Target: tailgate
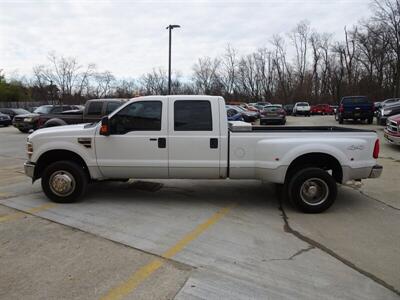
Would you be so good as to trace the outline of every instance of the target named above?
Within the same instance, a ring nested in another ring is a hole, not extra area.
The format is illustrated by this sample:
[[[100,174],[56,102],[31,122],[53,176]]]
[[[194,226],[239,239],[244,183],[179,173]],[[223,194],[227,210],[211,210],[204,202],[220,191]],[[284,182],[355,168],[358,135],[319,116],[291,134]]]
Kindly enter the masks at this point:
[[[343,105],[344,111],[349,112],[358,111],[363,112],[368,111],[372,111],[373,105],[372,103],[349,103]]]

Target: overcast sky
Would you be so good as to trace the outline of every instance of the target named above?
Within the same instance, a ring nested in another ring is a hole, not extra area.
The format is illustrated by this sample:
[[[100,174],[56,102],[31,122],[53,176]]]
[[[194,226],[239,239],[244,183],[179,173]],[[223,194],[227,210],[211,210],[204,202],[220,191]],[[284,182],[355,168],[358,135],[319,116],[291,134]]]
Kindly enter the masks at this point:
[[[198,57],[222,54],[229,43],[243,54],[267,45],[274,34],[284,34],[289,31],[300,21],[306,19],[310,21],[311,27],[321,32],[329,32],[335,34],[336,39],[342,39],[344,26],[350,26],[357,23],[360,18],[367,18],[371,13],[369,0],[318,0],[247,1],[243,0],[229,1],[216,0],[204,1],[90,1],[17,1],[0,0],[0,68],[7,74],[32,75],[32,66],[45,63],[47,54],[52,50],[60,55],[77,57],[81,64],[94,63],[100,71],[108,70],[118,77],[137,77],[155,67],[167,67],[168,59],[168,31],[164,28],[169,24],[180,24],[182,28],[173,30],[173,69],[181,71],[185,75],[190,75],[192,67]]]

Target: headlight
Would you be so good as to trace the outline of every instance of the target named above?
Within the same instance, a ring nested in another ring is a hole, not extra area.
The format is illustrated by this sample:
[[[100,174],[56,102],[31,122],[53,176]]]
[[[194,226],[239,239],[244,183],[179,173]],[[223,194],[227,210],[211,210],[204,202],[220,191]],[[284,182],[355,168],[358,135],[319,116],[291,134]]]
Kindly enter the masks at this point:
[[[31,142],[27,142],[26,144],[27,148],[27,154],[29,159],[30,159],[33,153],[33,144]]]
[[[31,117],[27,117],[29,118],[24,118],[24,122],[28,122],[28,123],[32,122],[33,118]]]
[[[384,109],[382,112],[383,115],[387,115],[391,113],[392,111],[393,110],[388,110]]]

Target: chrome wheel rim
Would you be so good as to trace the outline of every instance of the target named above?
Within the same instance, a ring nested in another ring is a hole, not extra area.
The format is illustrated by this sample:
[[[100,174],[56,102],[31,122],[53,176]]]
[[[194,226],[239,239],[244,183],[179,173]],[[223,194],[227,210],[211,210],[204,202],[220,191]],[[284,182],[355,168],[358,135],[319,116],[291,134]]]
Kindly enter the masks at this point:
[[[50,177],[49,184],[51,191],[56,195],[62,197],[66,197],[72,194],[74,191],[76,187],[76,183],[74,177],[69,172],[62,170],[61,170],[54,172]]]
[[[329,188],[326,182],[321,179],[317,178],[310,178],[303,183],[300,189],[300,196],[303,202],[304,202],[309,205],[314,206],[319,205],[326,201],[329,195]]]

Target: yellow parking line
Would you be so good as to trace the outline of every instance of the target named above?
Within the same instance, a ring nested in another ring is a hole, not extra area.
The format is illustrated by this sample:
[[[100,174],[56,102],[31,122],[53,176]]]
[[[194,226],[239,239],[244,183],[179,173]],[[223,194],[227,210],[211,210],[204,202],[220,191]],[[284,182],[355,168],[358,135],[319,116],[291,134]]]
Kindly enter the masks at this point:
[[[124,297],[133,291],[140,284],[145,280],[153,273],[161,267],[165,262],[165,260],[159,259],[154,259],[149,263],[141,268],[130,276],[126,281],[119,285],[113,288],[104,296],[99,299],[104,300],[115,300],[120,299]],[[223,208],[214,214],[207,220],[198,226],[193,230],[186,235],[173,246],[163,253],[162,257],[166,258],[170,258],[172,257],[181,251],[191,242],[200,236],[204,232],[209,228],[216,223],[230,211],[235,205],[235,204]]]
[[[10,195],[11,194],[7,193],[0,192],[0,196],[1,198],[4,197],[9,197]]]
[[[0,223],[3,222],[14,220],[22,217],[26,215],[26,213],[32,214],[51,208],[55,206],[57,204],[53,203],[46,203],[46,204],[26,210],[26,212],[21,212],[13,213],[8,215],[2,216],[0,216]]]

